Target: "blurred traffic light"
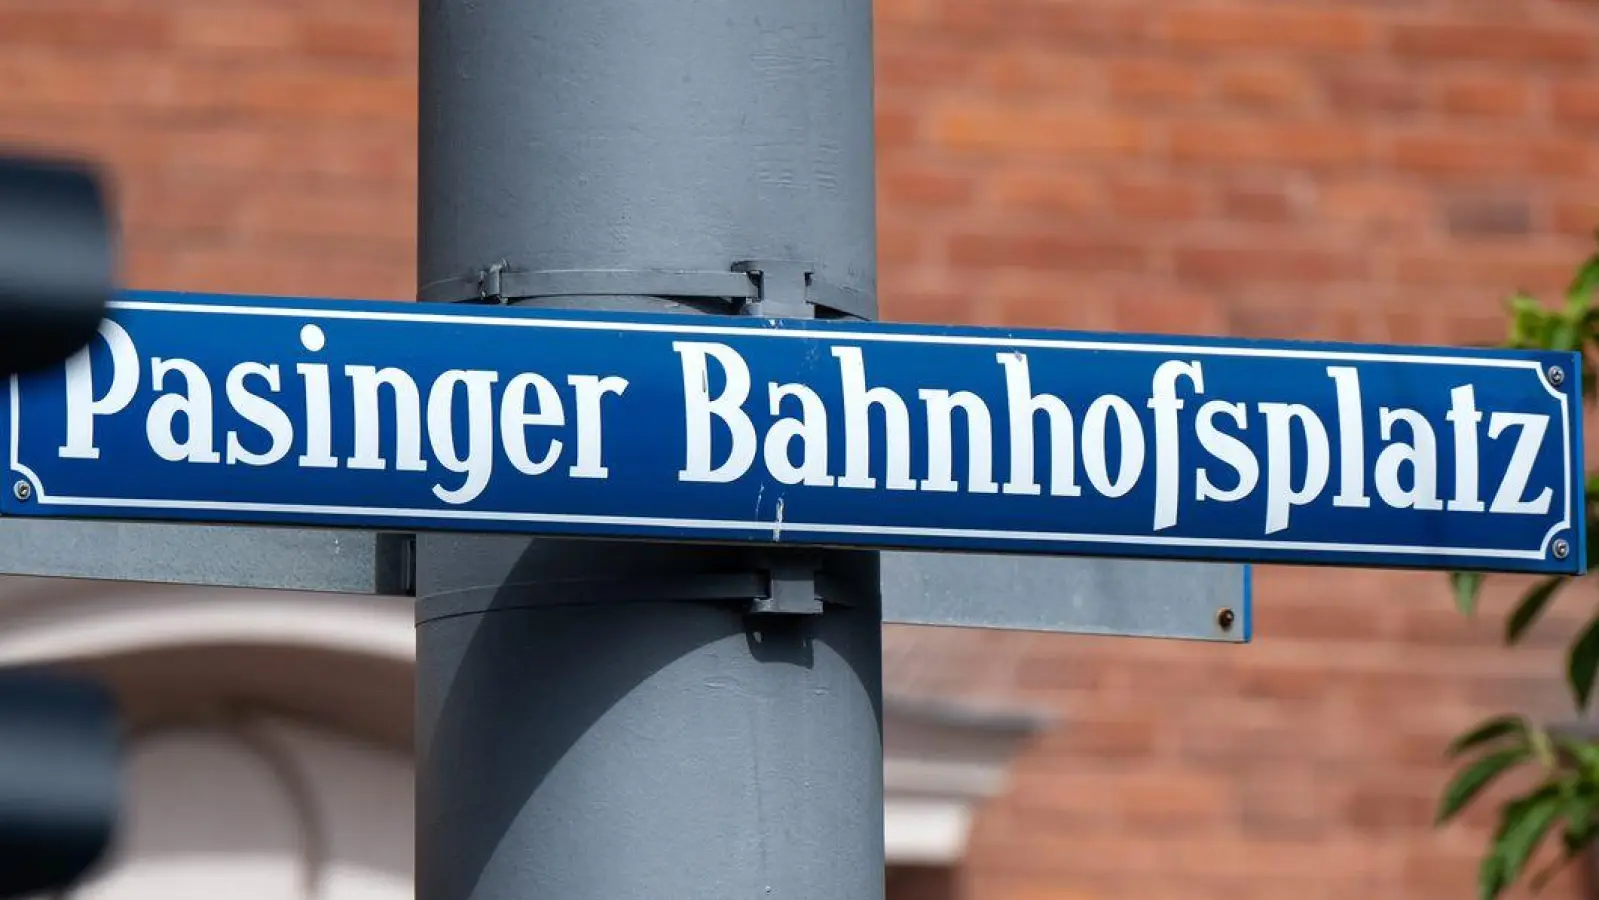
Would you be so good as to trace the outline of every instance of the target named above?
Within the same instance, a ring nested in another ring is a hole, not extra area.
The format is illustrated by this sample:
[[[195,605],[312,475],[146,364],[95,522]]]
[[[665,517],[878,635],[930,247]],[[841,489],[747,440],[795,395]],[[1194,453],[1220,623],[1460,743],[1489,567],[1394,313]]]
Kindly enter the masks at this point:
[[[0,377],[54,364],[80,350],[93,338],[101,322],[114,287],[115,251],[111,220],[102,188],[94,169],[76,163],[41,159],[0,158]]]
[[[0,897],[12,898],[57,893],[77,882],[97,863],[110,843],[118,814],[121,754],[118,713],[110,694],[93,681],[50,673],[18,670],[0,674]]]
[[[117,709],[108,692],[91,680],[33,671],[0,671],[0,898],[57,894],[80,880],[105,853],[114,830],[119,806],[120,742]],[[0,378],[58,363],[85,347],[98,331],[114,286],[114,251],[111,224],[101,186],[92,168],[66,162],[0,158]]]

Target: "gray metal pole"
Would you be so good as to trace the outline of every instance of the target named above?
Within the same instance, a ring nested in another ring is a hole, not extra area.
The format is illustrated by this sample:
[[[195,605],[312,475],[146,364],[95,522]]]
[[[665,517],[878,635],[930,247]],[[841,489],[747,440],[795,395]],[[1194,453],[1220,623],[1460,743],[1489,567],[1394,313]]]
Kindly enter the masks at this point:
[[[422,900],[751,900],[872,900],[883,896],[880,585],[875,553],[778,554],[751,549],[426,535],[418,539],[418,897]],[[462,300],[483,292],[530,305],[734,313],[736,304],[689,287],[674,271],[725,273],[752,259],[765,293],[762,314],[805,314],[814,303],[876,315],[871,0],[421,0],[420,279],[423,300]]]

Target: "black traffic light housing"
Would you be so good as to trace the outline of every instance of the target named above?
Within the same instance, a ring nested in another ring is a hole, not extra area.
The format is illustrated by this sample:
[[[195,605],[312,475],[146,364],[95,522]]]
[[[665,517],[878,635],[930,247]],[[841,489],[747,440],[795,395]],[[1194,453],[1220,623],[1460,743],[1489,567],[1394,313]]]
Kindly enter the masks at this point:
[[[111,219],[102,187],[93,168],[73,162],[24,158],[0,158],[0,377],[59,363],[88,344],[100,326],[114,287],[115,251]]]
[[[11,898],[54,894],[74,884],[100,860],[110,842],[118,815],[120,779],[120,726],[114,701],[106,690],[90,680],[43,672],[17,670],[0,674],[0,897]]]
[[[40,671],[0,670],[0,898],[57,894],[81,879],[99,860],[110,843],[118,814],[120,771],[120,723],[112,695],[94,681]],[[0,158],[0,379],[60,363],[89,344],[101,324],[114,286],[114,253],[111,220],[100,184],[92,168],[74,163],[36,159]]]

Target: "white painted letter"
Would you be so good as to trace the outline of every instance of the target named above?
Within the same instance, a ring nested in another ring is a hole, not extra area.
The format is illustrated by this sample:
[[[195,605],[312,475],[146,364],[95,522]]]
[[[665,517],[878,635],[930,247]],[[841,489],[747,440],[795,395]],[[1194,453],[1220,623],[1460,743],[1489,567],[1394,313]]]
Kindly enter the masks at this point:
[[[1019,352],[997,354],[997,358],[1006,371],[1010,444],[1010,462],[1007,482],[1003,485],[1003,493],[1013,495],[1039,495],[1043,491],[1034,474],[1035,451],[1034,420],[1039,412],[1045,413],[1049,423],[1050,459],[1050,492],[1052,496],[1080,496],[1081,491],[1075,480],[1074,424],[1071,412],[1059,398],[1048,393],[1033,395],[1027,358]]]
[[[683,376],[686,437],[685,465],[678,475],[680,481],[721,483],[732,482],[746,473],[755,459],[758,441],[754,426],[742,407],[749,394],[751,383],[749,370],[742,357],[730,347],[721,344],[674,342],[672,347],[680,355]],[[722,421],[728,428],[732,441],[728,456],[719,467],[712,468],[712,417]],[[714,357],[724,374],[726,382],[721,393],[713,400],[711,396],[707,357]]]
[[[1373,480],[1380,498],[1391,507],[1432,511],[1444,509],[1437,492],[1437,453],[1435,433],[1424,417],[1414,410],[1403,408],[1391,409],[1384,407],[1379,410],[1380,438],[1385,441],[1391,440],[1394,424],[1401,422],[1409,427],[1413,443],[1393,443],[1383,449],[1376,460]],[[1409,490],[1402,488],[1399,478],[1400,466],[1407,463],[1411,466],[1412,484]]]
[[[813,390],[802,384],[771,384],[769,388],[770,411],[773,416],[780,416],[783,399],[791,397],[800,401],[800,416],[778,418],[769,429],[765,439],[764,456],[767,469],[780,484],[831,487],[835,481],[828,473],[827,413],[824,402]],[[801,462],[793,465],[790,446],[796,438],[800,443]]]
[[[1119,397],[1105,394],[1094,401],[1085,414],[1082,433],[1083,464],[1085,473],[1093,487],[1104,496],[1113,498],[1124,496],[1136,485],[1142,473],[1145,451],[1142,427],[1131,404]],[[1117,475],[1113,481],[1108,474],[1108,448],[1106,438],[1106,419],[1110,411],[1115,411],[1120,439],[1120,457]]]
[[[608,477],[608,469],[603,463],[603,400],[606,395],[623,395],[629,383],[625,378],[614,376],[572,375],[567,380],[576,391],[576,462],[568,472],[573,478],[604,479]]]
[[[1469,384],[1451,389],[1451,409],[1444,417],[1453,424],[1455,467],[1454,497],[1446,504],[1451,511],[1482,512],[1485,508],[1479,494],[1479,472],[1478,427],[1484,416],[1475,406],[1474,387]]]
[[[429,438],[434,455],[447,470],[467,476],[459,488],[451,490],[437,483],[432,491],[440,500],[453,505],[468,503],[480,495],[490,480],[495,457],[494,434],[494,414],[492,388],[498,377],[494,372],[451,370],[443,373],[430,389],[427,410]],[[454,429],[454,395],[457,384],[466,387],[468,437],[465,458],[456,453]]]
[[[90,350],[85,348],[70,358],[66,364],[65,406],[66,416],[66,440],[57,453],[61,458],[98,459],[101,454],[94,441],[94,421],[96,417],[113,415],[124,410],[134,397],[140,380],[140,366],[135,345],[126,331],[117,323],[106,319],[98,331],[110,350],[111,382],[104,397],[96,399],[93,394],[93,374]]]
[[[966,417],[968,442],[968,491],[975,493],[996,493],[1000,487],[992,479],[992,425],[988,408],[978,396],[968,391],[952,393],[945,390],[924,389],[918,393],[927,406],[928,438],[928,477],[920,484],[924,490],[939,492],[954,492],[960,488],[953,478],[953,413],[955,408],[963,409]]]
[[[286,457],[292,446],[294,435],[292,422],[284,411],[273,402],[251,391],[244,380],[254,375],[265,381],[267,388],[274,393],[280,390],[280,366],[249,362],[234,366],[226,379],[225,390],[230,404],[241,417],[267,432],[271,442],[266,452],[258,453],[244,449],[237,431],[229,431],[227,436],[226,461],[229,465],[239,463],[254,466],[274,465]]]
[[[152,450],[163,459],[172,462],[215,463],[220,461],[220,456],[214,448],[212,399],[211,387],[203,371],[192,361],[181,359],[168,360],[157,358],[151,360],[152,388],[158,391],[164,390],[165,376],[175,372],[183,377],[185,390],[181,393],[167,393],[156,399],[149,410],[146,425],[147,439]],[[186,439],[179,443],[173,431],[174,417],[182,413],[186,422]]]
[[[332,454],[331,419],[331,391],[328,367],[324,364],[300,363],[295,368],[305,381],[306,413],[306,450],[299,460],[299,466],[314,468],[336,468],[339,462]],[[321,351],[326,345],[325,335],[319,326],[310,323],[301,329],[300,338],[302,346],[313,353]]]
[[[1338,423],[1340,446],[1340,474],[1339,493],[1332,499],[1335,506],[1347,508],[1369,508],[1372,502],[1364,487],[1365,467],[1363,425],[1359,374],[1356,368],[1343,366],[1329,366],[1326,372],[1335,381],[1338,407]]]
[[[1549,416],[1536,414],[1496,412],[1490,417],[1488,432],[1489,439],[1497,439],[1505,428],[1520,426],[1519,436],[1503,478],[1490,507],[1492,513],[1502,513],[1544,515],[1548,512],[1552,499],[1552,489],[1546,486],[1536,499],[1528,501],[1522,498],[1548,427]]]
[[[1184,402],[1176,396],[1176,379],[1187,377],[1198,394],[1205,392],[1200,362],[1168,361],[1160,365],[1154,374],[1151,397],[1147,402],[1155,417],[1156,494],[1153,529],[1157,531],[1174,526],[1177,522],[1180,484],[1177,412],[1183,408]]]
[[[1288,528],[1291,508],[1312,502],[1326,486],[1330,468],[1330,447],[1324,425],[1311,409],[1302,405],[1264,402],[1257,406],[1266,419],[1267,445],[1267,511],[1265,533],[1271,534]],[[1305,475],[1301,487],[1297,490],[1292,487],[1291,425],[1297,419],[1306,438],[1307,454]]]
[[[839,360],[844,405],[845,475],[837,481],[839,487],[871,489],[876,486],[876,480],[870,475],[871,437],[870,408],[875,405],[883,410],[885,424],[885,487],[890,490],[914,490],[917,484],[910,476],[910,448],[908,414],[904,401],[891,390],[883,387],[867,388],[861,349],[853,347],[834,347],[831,354]]]
[[[539,476],[551,470],[559,460],[563,445],[559,439],[550,439],[548,451],[539,462],[533,462],[529,455],[525,429],[529,426],[563,426],[565,421],[564,412],[560,398],[553,384],[547,379],[535,373],[524,373],[516,376],[507,384],[501,403],[500,424],[503,445],[508,459],[519,472],[531,476]],[[526,409],[526,393],[530,385],[534,388],[537,400],[537,410],[530,412]]]
[[[422,426],[418,388],[410,376],[402,370],[390,367],[378,370],[371,366],[345,366],[345,373],[352,381],[354,420],[354,452],[347,462],[348,468],[360,470],[383,470],[387,464],[380,447],[380,389],[384,384],[391,388],[394,398],[395,419],[394,426],[397,455],[396,469],[400,471],[426,471],[426,464],[421,455]]]
[[[1222,491],[1215,486],[1204,467],[1197,469],[1196,492],[1198,501],[1215,500],[1222,502],[1235,502],[1248,496],[1258,484],[1258,461],[1243,441],[1231,435],[1219,432],[1212,421],[1217,413],[1226,413],[1241,430],[1247,430],[1246,408],[1243,404],[1214,400],[1201,405],[1197,411],[1196,425],[1197,437],[1203,449],[1231,467],[1237,475],[1238,483],[1233,489]]]

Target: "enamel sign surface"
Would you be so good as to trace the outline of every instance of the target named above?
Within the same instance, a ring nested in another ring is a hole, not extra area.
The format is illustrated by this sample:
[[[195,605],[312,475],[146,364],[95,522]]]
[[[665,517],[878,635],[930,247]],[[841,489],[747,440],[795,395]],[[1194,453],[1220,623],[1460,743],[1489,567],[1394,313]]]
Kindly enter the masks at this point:
[[[9,482],[0,503],[4,515],[312,525],[960,551],[1573,573],[1585,570],[1579,360],[1575,354],[1106,335],[874,323],[554,312],[498,307],[127,293],[91,348],[64,366],[12,381],[5,406]]]

